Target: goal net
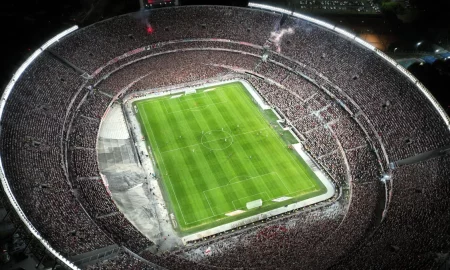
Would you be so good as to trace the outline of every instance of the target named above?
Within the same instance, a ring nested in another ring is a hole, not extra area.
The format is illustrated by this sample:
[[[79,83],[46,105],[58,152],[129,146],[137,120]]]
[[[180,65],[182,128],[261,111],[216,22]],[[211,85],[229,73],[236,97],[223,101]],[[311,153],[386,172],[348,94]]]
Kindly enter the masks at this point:
[[[258,199],[258,200],[247,202],[246,207],[248,208],[246,209],[251,209],[256,208],[262,206],[262,199]]]
[[[188,89],[185,91],[185,95],[191,94],[195,94],[196,92],[196,90],[194,89]]]

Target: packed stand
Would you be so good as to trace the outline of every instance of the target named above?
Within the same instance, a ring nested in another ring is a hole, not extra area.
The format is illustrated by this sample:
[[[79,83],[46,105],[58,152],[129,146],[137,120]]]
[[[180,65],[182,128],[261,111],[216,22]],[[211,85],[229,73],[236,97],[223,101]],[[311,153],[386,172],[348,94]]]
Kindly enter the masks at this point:
[[[312,153],[314,157],[319,157],[326,154],[331,152],[337,149],[338,147],[334,137],[331,134],[330,130],[324,127],[321,127],[314,129],[309,132],[303,135],[308,139],[305,143],[305,148]]]
[[[344,150],[352,149],[358,147],[367,145],[365,138],[365,134],[361,130],[357,123],[353,119],[349,117],[344,117],[331,124],[331,128],[338,138]]]
[[[111,98],[97,91],[93,92],[90,92],[82,105],[80,109],[80,114],[84,116],[96,119],[100,119],[102,118],[105,111],[111,100]]]
[[[292,28],[296,34],[290,35],[286,38],[281,40],[284,54],[305,64],[321,73],[345,92],[358,104],[373,123],[378,133],[383,137],[389,157],[393,160],[399,160],[405,158],[450,144],[449,131],[435,109],[415,85],[392,66],[372,52],[336,34],[299,19],[289,17],[280,30]],[[333,89],[334,93],[338,94],[337,89]],[[385,90],[389,88],[389,94]]]
[[[126,247],[137,254],[146,248],[152,245],[152,242],[144,236],[128,221],[122,213],[118,212],[117,213],[100,217],[96,219],[97,224],[118,244]]]
[[[281,83],[286,87],[298,95],[303,101],[306,100],[319,91],[319,90],[316,86],[309,82],[304,78],[296,74],[292,73]]]
[[[95,148],[96,146],[97,133],[99,128],[99,122],[82,116],[81,115],[76,117],[75,118],[71,128],[71,133],[69,138],[69,142],[70,146],[75,146],[87,148]]]
[[[336,150],[332,152],[322,156],[317,159],[317,161],[321,164],[323,168],[325,168],[332,178],[338,183],[342,184],[348,180],[347,177],[347,171],[344,163],[342,154],[340,151]]]
[[[95,149],[74,148],[70,150],[69,165],[69,169],[71,173],[74,177],[95,177],[99,176],[99,171],[97,161],[97,153]]]
[[[284,68],[270,61],[266,61],[268,62],[262,62],[262,63],[258,65],[257,69],[255,71],[265,77],[267,77],[281,84],[290,74],[291,72]]]
[[[117,212],[118,210],[107,191],[103,183],[101,178],[78,178],[73,181],[77,184],[74,188],[78,189],[79,197],[80,201],[85,208],[89,213],[92,217],[97,217]]]
[[[346,156],[348,161],[353,181],[358,182],[378,181],[381,177],[381,173],[378,165],[377,158],[373,150],[367,146],[363,146],[365,147],[356,148],[346,152]]]
[[[214,244],[208,243],[204,247],[212,247],[212,252],[210,256],[205,256],[200,262],[208,265],[212,265],[216,267],[233,268],[241,268],[252,267],[260,269],[271,269],[276,268],[291,269],[308,268],[309,264],[304,261],[319,259],[311,250],[315,251],[325,241],[334,234],[343,218],[342,211],[339,206],[334,205],[315,211],[302,211],[287,218],[275,221],[250,232],[241,234],[235,237],[237,239],[230,243],[233,239]],[[301,256],[301,254],[308,254],[308,256]]]
[[[63,168],[62,133],[67,109],[75,94],[85,82],[81,77],[47,54],[41,54],[20,78],[9,98],[2,119],[1,151],[4,168],[14,193],[27,216],[52,246],[68,255],[74,255],[97,249],[117,242],[139,253],[151,244],[113,205],[105,189],[97,179],[82,179],[78,177],[98,177],[95,152],[96,121],[101,118],[111,100],[110,96],[130,86],[129,92],[205,79],[225,74],[230,70],[213,65],[237,67],[252,71],[260,62],[260,58],[248,54],[217,50],[219,41],[193,42],[189,46],[201,46],[200,50],[186,50],[185,44],[172,43],[162,47],[154,45],[162,41],[215,37],[263,45],[272,31],[293,28],[295,33],[281,40],[282,54],[302,62],[294,64],[274,52],[269,58],[294,68],[322,85],[328,83],[318,72],[330,79],[329,90],[356,115],[355,120],[365,128],[371,139],[381,136],[391,162],[450,144],[449,132],[432,106],[411,82],[373,53],[335,34],[306,22],[285,16],[283,27],[279,27],[281,14],[226,7],[187,7],[155,10],[149,18],[139,22],[130,15],[118,17],[75,32],[50,48],[55,53],[91,74],[110,61],[130,51],[153,43],[153,54],[172,48],[181,52],[153,56],[129,65],[124,64],[145,54],[141,51],[123,61],[113,61],[94,81],[99,83],[88,96],[75,120],[70,138],[69,171],[76,180],[93,182],[80,184],[82,200],[103,230],[99,229],[84,211],[73,194]],[[284,86],[280,86],[252,76],[249,81],[271,105],[279,108],[306,138],[305,147],[337,181],[345,181],[347,173],[336,140],[342,144],[350,168],[351,180],[351,203],[343,221],[341,211],[304,213],[299,217],[307,222],[281,226],[283,230],[271,230],[268,238],[267,228],[256,234],[243,234],[240,243],[233,247],[221,246],[220,251],[205,259],[206,263],[220,267],[299,268],[327,268],[339,262],[338,268],[410,268],[418,266],[425,268],[432,266],[432,254],[446,247],[446,238],[441,236],[448,228],[450,158],[446,156],[417,164],[401,167],[394,172],[394,192],[386,220],[367,245],[357,250],[375,223],[382,183],[370,180],[380,177],[375,153],[367,144],[358,124],[343,116],[341,108],[312,84],[269,61],[261,64],[257,71]],[[116,261],[98,265],[93,269],[144,267],[128,255],[121,254]],[[147,252],[148,258],[164,265],[193,267],[197,265],[176,256],[159,257]],[[225,42],[227,49],[253,48],[247,51],[255,52],[260,49]],[[378,153],[382,146],[380,140],[375,140]],[[354,252],[347,260],[341,261],[349,252]],[[375,130],[369,125],[366,114]]]
[[[30,67],[21,75],[8,99],[2,119],[2,127],[10,130],[14,134],[19,134],[23,137],[31,137],[43,143],[53,146],[58,146],[61,142],[61,129],[63,124],[65,112],[72,98],[78,89],[83,84],[83,80],[73,72],[51,57],[46,55],[40,55]]]
[[[90,270],[112,270],[110,269],[119,270],[145,270],[158,269],[160,268],[155,268],[151,265],[135,257],[124,251],[120,251],[114,258],[110,259],[91,265],[90,265],[85,269]]]
[[[448,155],[415,164],[402,166],[395,170],[393,176],[394,186],[393,197],[385,220],[380,227],[364,246],[357,250],[354,254],[339,265],[338,269],[361,269],[368,268],[387,269],[433,269],[440,267],[438,258],[440,253],[449,249],[449,222],[450,218],[448,194],[450,194],[450,157]]]
[[[113,96],[133,82],[128,91],[130,92],[179,84],[192,81],[203,80],[225,74],[231,71],[223,68],[209,65],[210,63],[215,64],[232,64],[233,62],[244,65],[244,61],[250,63],[250,67],[256,65],[257,58],[250,56],[247,58],[243,54],[221,51],[184,51],[180,52],[164,54],[144,59],[123,67],[119,70],[111,74],[98,84],[97,88]]]
[[[96,69],[114,58],[137,48],[141,48],[150,44],[166,41],[200,38],[211,38],[226,39],[254,44],[262,46],[269,37],[270,33],[279,22],[282,15],[270,12],[264,12],[248,9],[239,9],[231,7],[224,7],[213,6],[209,7],[190,7],[163,9],[156,9],[151,12],[149,17],[136,20],[135,14],[124,15],[100,22],[75,32],[50,48],[53,52],[66,59],[91,75]]]
[[[312,133],[312,130],[321,126],[322,125],[323,125],[315,115],[310,114],[298,119],[293,119],[293,124],[297,129],[298,130],[306,135],[306,133],[311,131]]]
[[[170,51],[173,53],[174,51],[187,50],[212,50],[210,49],[219,50],[227,50],[242,53],[252,54],[259,57],[262,53],[262,49],[255,45],[223,40],[219,41],[215,39],[203,39],[199,40],[180,40],[176,41],[162,42],[136,49],[116,57],[97,69],[93,74],[95,77],[91,80],[95,86],[104,77],[120,69],[124,66],[150,57],[154,57],[158,54]]]
[[[326,123],[343,118],[348,117],[349,114],[336,102],[334,102],[324,110],[320,112],[320,116],[323,120]],[[361,130],[359,126],[357,127],[353,125],[352,125],[348,127],[354,128],[358,130]]]
[[[41,54],[29,68],[24,72],[16,83],[14,91],[10,95],[2,119],[2,134],[1,139],[2,159],[6,177],[11,180],[10,184],[17,200],[30,221],[53,247],[68,255],[75,255],[106,246],[112,243],[82,209],[71,191],[62,167],[61,131],[64,120],[64,116],[71,99],[83,83],[82,78],[53,58],[46,54]]]

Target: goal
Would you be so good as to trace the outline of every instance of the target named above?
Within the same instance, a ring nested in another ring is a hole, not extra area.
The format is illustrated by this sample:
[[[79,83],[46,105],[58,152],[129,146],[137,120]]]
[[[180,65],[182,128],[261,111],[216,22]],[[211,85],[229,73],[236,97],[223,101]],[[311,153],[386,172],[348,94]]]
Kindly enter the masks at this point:
[[[246,205],[247,209],[251,209],[256,208],[262,206],[262,199],[257,199],[259,200],[256,200],[248,202],[247,203]]]

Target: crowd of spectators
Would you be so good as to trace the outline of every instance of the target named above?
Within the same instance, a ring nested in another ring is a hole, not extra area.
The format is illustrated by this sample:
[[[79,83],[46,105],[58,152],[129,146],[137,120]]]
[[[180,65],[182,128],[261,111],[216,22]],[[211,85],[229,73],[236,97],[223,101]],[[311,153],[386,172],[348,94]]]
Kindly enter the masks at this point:
[[[96,148],[96,142],[97,134],[99,127],[99,122],[82,116],[76,116],[71,128],[70,140],[69,144],[73,146],[81,147],[86,148]]]
[[[158,269],[140,259],[136,258],[125,251],[121,251],[111,259],[105,260],[89,266],[85,269],[90,270],[109,270],[113,269],[118,270],[147,270]]]
[[[348,180],[347,177],[347,171],[345,166],[344,163],[343,157],[341,152],[337,150],[331,152],[316,159],[322,166],[323,168],[327,170],[327,171],[335,181],[341,184]]]
[[[275,268],[292,269],[318,269],[332,266],[354,248],[354,246],[361,242],[372,225],[375,218],[375,211],[379,193],[376,189],[380,187],[378,182],[372,182],[364,185],[353,185],[351,204],[336,204],[316,210],[306,210],[269,223],[257,230],[248,231],[228,238],[224,241],[212,241],[204,244],[202,250],[210,249],[210,255],[185,252],[189,258],[196,257],[195,261],[201,265],[210,265],[220,268],[238,268],[255,267],[259,269],[271,269]],[[182,260],[174,264],[172,259],[161,263],[166,267],[186,266]],[[348,207],[348,211],[343,210]]]
[[[310,131],[321,126],[321,122],[319,120],[316,116],[312,114],[308,114],[303,117],[295,119],[294,117],[293,122],[293,123],[297,129],[301,132],[305,133]]]
[[[265,62],[263,62],[259,65],[256,67],[255,72],[263,76],[271,79],[276,82],[281,84],[287,78],[290,73],[285,69],[284,68],[280,68],[280,66],[273,63],[269,61]]]
[[[132,251],[138,253],[150,246],[154,244],[140,233],[125,217],[120,211],[116,213],[99,217],[96,221],[100,226],[117,244],[122,245],[126,247]]]
[[[17,82],[14,90],[10,95],[2,117],[1,147],[3,168],[12,190],[27,217],[49,243],[56,249],[69,256],[87,252],[113,243],[95,224],[83,210],[73,194],[62,167],[61,133],[65,112],[71,99],[82,84],[82,80],[78,75],[58,61],[47,54],[41,54],[29,68],[25,71]]]
[[[98,124],[113,96],[126,89],[131,92],[207,79],[230,73],[247,71],[258,75],[246,78],[270,105],[279,109],[306,140],[302,142],[307,150],[339,184],[349,189],[347,194],[331,206],[316,210],[303,211],[288,218],[275,221],[260,230],[249,230],[237,235],[238,240],[228,245],[227,240],[204,244],[216,247],[210,256],[203,256],[193,261],[185,260],[183,252],[161,256],[145,251],[142,256],[152,262],[172,268],[208,269],[207,265],[219,267],[316,269],[334,266],[338,268],[411,268],[418,265],[429,269],[436,253],[448,244],[450,158],[446,156],[396,169],[393,174],[394,188],[387,218],[366,242],[378,218],[380,196],[384,196],[377,153],[384,146],[390,160],[395,161],[450,144],[449,131],[433,107],[416,87],[391,66],[371,52],[339,36],[304,21],[275,13],[227,7],[186,7],[155,10],[150,17],[137,20],[130,14],[99,23],[76,32],[50,47],[53,52],[95,77],[87,80],[49,54],[42,53],[18,80],[2,115],[0,144],[4,170],[16,198],[30,221],[53,247],[70,257],[114,244],[124,245],[137,254],[152,244],[117,209],[99,177],[95,147]],[[114,259],[95,265],[91,269],[148,269],[148,265],[121,251]],[[279,41],[283,56],[272,51],[267,62],[262,60],[263,47],[272,32],[292,28],[294,32]],[[64,155],[63,136],[68,120],[66,114],[74,118],[68,143],[68,157]],[[87,92],[86,100],[76,94],[80,89]],[[317,85],[326,88],[334,97],[327,96]],[[129,57],[116,58],[141,47]],[[209,38],[229,39],[237,42],[214,41]],[[342,104],[349,108],[350,114],[343,110]],[[366,136],[373,140],[374,145],[369,145]],[[68,158],[68,170],[63,167]],[[314,80],[309,81],[298,73]],[[279,63],[291,69],[282,68]]]
[[[296,269],[304,267],[308,268],[309,265],[303,262],[309,259],[301,254],[308,254],[308,256],[316,256],[311,254],[311,250],[315,250],[337,230],[344,217],[344,213],[343,206],[333,205],[319,210],[306,211],[301,211],[288,217],[279,219],[266,225],[254,230],[240,234],[228,240],[215,243],[207,243],[204,247],[210,247],[212,251],[210,256],[204,256],[199,262],[204,264],[211,265],[218,267],[237,268],[243,268],[251,266],[260,269],[282,268],[285,269]]]
[[[346,150],[366,145],[365,136],[361,129],[355,121],[349,117],[341,117],[339,120],[331,124],[331,128],[338,138],[344,150]]]
[[[64,42],[56,43],[50,50],[63,57],[83,70],[90,74],[112,59],[138,48],[165,41],[204,38],[229,39],[263,46],[269,37],[272,30],[279,24],[280,14],[240,8],[238,13],[235,7],[185,7],[181,8],[163,9],[153,11],[150,16],[137,19],[138,14],[126,15],[98,23],[80,30],[65,38]]]
[[[73,187],[79,189],[79,198],[82,205],[85,205],[92,216],[97,217],[114,213],[118,211],[118,210],[111,198],[110,194],[106,190],[101,178],[78,178],[73,182],[77,183]]]
[[[99,171],[97,161],[97,154],[95,149],[75,148],[70,150],[71,156],[69,165],[70,171],[74,176],[79,177],[95,177],[99,175]]]
[[[109,104],[111,100],[112,99],[108,96],[99,92],[91,90],[86,90],[89,91],[89,92],[88,96],[85,101],[82,105],[80,109],[80,114],[86,117],[88,117],[96,119],[101,119],[103,116],[105,110]]]
[[[319,72],[340,89],[330,88],[333,94],[344,96],[338,92],[343,90],[361,109],[368,117],[379,134],[383,137],[388,155],[392,160],[398,160],[450,144],[449,131],[431,103],[427,101],[423,94],[418,91],[417,87],[392,66],[372,52],[340,36],[325,29],[315,26],[300,19],[288,17],[279,31],[290,28],[294,29],[294,33],[281,40],[281,46],[284,47],[283,54]],[[352,106],[351,102],[347,100],[346,105]]]
[[[339,148],[335,139],[331,134],[330,130],[325,127],[319,127],[309,131],[309,132],[304,134],[307,139],[305,146],[315,157],[319,157],[323,155],[327,154]]]
[[[363,182],[376,181],[381,178],[381,172],[379,168],[375,153],[367,145],[362,147],[356,148],[346,152],[346,156],[348,161],[353,181]]]
[[[99,83],[97,87],[100,90],[112,95],[116,94],[132,82],[137,81],[130,87],[129,92],[139,91],[171,85],[179,84],[192,81],[203,80],[225,74],[230,71],[218,66],[207,65],[210,63],[226,65],[242,66],[249,65],[253,68],[256,63],[257,58],[243,54],[224,51],[209,51],[189,50],[170,53],[153,56],[132,64],[121,67],[119,70],[111,74]],[[233,64],[233,59],[238,62]]]
[[[317,87],[300,76],[294,73],[290,73],[282,83],[285,86],[299,96],[302,101],[306,100],[316,93],[318,91]]]
[[[357,269],[372,268],[384,269],[388,268],[405,269],[437,269],[443,262],[438,258],[445,258],[448,251],[448,242],[450,238],[448,221],[450,218],[448,194],[450,193],[450,157],[446,155],[420,163],[402,166],[394,171],[394,194],[390,203],[389,212],[385,220],[365,245],[358,249],[352,256],[341,263],[337,269]],[[351,260],[355,257],[359,260]]]
[[[93,75],[95,76],[92,80],[93,84],[95,85],[103,79],[103,77],[111,73],[120,69],[124,66],[131,63],[136,62],[148,57],[166,52],[172,52],[189,49],[194,50],[206,50],[211,49],[218,50],[218,49],[250,54],[255,55],[262,55],[262,47],[252,44],[227,40],[207,39],[195,40],[189,39],[187,40],[180,40],[176,41],[160,42],[130,51],[109,61],[103,66],[98,68]]]

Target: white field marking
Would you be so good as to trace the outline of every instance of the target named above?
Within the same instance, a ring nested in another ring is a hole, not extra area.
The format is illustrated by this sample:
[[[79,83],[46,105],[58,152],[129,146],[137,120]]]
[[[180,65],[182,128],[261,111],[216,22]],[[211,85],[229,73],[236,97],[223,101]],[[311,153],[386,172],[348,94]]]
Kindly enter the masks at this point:
[[[174,189],[169,175],[168,174],[167,168],[166,166],[160,150],[155,136],[152,129],[150,128],[151,133],[155,141],[156,147],[160,153],[162,162],[164,166],[170,184],[174,195],[178,205],[178,207],[183,218],[184,223],[187,225],[186,222],[186,220],[183,213],[179,202]],[[146,113],[145,110],[139,110],[144,112],[144,117],[145,115],[146,122],[148,122],[148,118]],[[147,129],[145,124],[144,123],[144,128],[148,134],[148,132]]]
[[[274,134],[276,138],[277,138],[281,145],[281,147],[285,147],[286,145],[285,143],[278,134],[277,135],[275,131],[273,131]],[[292,154],[288,152],[288,155],[294,163],[298,162],[298,158],[295,158]],[[315,186],[315,185],[310,178],[306,174],[305,177],[309,183]],[[260,116],[259,114],[258,116],[262,118],[261,114]]]
[[[278,172],[276,172],[276,174],[278,178],[282,183],[285,188],[289,193],[288,194],[292,193],[292,191],[288,188],[287,187],[285,184],[283,179],[279,176]]]
[[[180,102],[180,107],[182,107],[183,108],[182,110],[174,111],[170,113],[169,113],[166,108],[166,113],[171,114],[186,111],[190,110],[191,111],[199,111],[203,109],[209,107],[207,106],[215,105],[216,103],[209,97],[209,95],[206,95],[207,93],[202,92],[197,95],[192,96],[191,94],[188,99],[186,95],[185,98],[185,100],[190,100],[188,101],[196,100],[202,98],[204,98],[204,95],[208,96],[211,101],[213,103],[209,104],[206,104],[206,105],[194,108],[192,108],[184,109],[183,104],[181,100],[182,99],[178,99],[179,104]],[[228,102],[226,99],[225,101],[217,102],[217,104],[227,103]]]
[[[250,133],[258,131],[263,131],[269,128],[267,128],[251,131],[242,133],[232,134],[232,129],[229,127],[228,122],[229,121],[225,121],[220,111],[217,107],[216,104],[227,103],[227,101],[221,102],[214,102],[209,95],[207,95],[210,100],[211,100],[212,104],[206,105],[207,106],[214,105],[218,111],[224,123],[227,123],[227,126],[230,131],[231,137],[234,138],[235,136],[239,136],[241,135]],[[189,147],[196,146],[204,143],[201,142],[200,143],[182,147],[176,149],[168,150],[160,153],[164,153],[178,150],[183,149]],[[256,115],[260,116],[263,121],[264,124],[267,121],[258,114]],[[220,139],[216,140],[212,140],[207,142],[212,142],[222,140]],[[181,110],[179,111],[193,110],[191,109],[186,109],[185,110]],[[166,111],[169,115],[169,113],[166,108]],[[284,142],[282,142],[283,144],[284,146]]]
[[[172,95],[167,95],[163,96],[158,96],[152,97],[145,99],[138,100],[139,105],[142,104],[155,103],[163,101],[163,100],[170,101]],[[183,97],[187,100],[192,100],[200,97],[201,94],[205,94],[207,93],[199,92],[197,97],[196,97],[192,95],[185,96]]]
[[[180,95],[173,95],[169,98],[172,99],[179,98],[183,96],[183,94],[178,94]]]
[[[297,193],[297,196],[303,194],[307,192],[313,191],[317,191],[318,189],[314,186],[312,187],[311,187],[295,191],[284,195],[284,196],[293,194]]]
[[[274,197],[273,193],[272,193],[271,189],[268,188],[267,184],[263,181],[262,181],[264,185],[272,197],[268,199],[273,199]]]
[[[161,99],[147,98],[149,99],[139,100],[137,101],[138,105],[145,104],[157,103],[162,101],[165,100],[169,100],[169,98],[165,99]],[[166,97],[168,96],[164,96],[162,97]]]
[[[187,225],[192,224],[201,221],[213,218],[214,217],[219,216],[222,214],[216,215],[215,214],[211,207],[211,211],[213,212],[213,216],[211,216],[191,222],[186,222],[183,212],[178,199],[175,192],[172,182],[169,175],[168,176],[169,182],[171,186],[171,188],[175,196],[175,198],[177,202],[178,207],[183,218],[183,220],[186,226]],[[155,140],[156,147],[161,155],[162,162],[166,172],[167,174],[167,168],[165,164],[164,159],[162,156],[162,153],[178,150],[183,148],[190,147],[190,146],[183,147],[176,149],[163,152],[161,152],[157,142],[156,137],[155,137],[152,129],[150,128],[151,133],[153,137]],[[264,129],[241,133],[233,135],[233,137],[242,135],[267,129],[268,128],[264,128]],[[150,122],[149,121],[146,113],[144,109],[144,115],[146,119],[146,122]],[[148,132],[145,124],[144,128],[148,134]],[[139,104],[139,107],[142,103],[146,103],[144,102],[143,102]],[[196,145],[191,145],[193,146],[198,145],[200,144],[194,144]],[[163,101],[163,102],[167,99],[164,99]],[[167,107],[166,109],[165,107],[166,111],[167,113]],[[154,102],[156,101],[151,101]]]
[[[286,195],[294,194],[297,193],[302,192],[302,193],[306,191],[306,189],[305,190],[303,189],[292,192],[286,185],[277,172],[273,172],[276,173],[278,178],[282,183],[288,193]],[[285,147],[285,143],[280,137],[274,130],[273,133],[280,143],[281,147]],[[255,115],[257,115],[264,124],[268,121],[260,114],[262,113],[259,113]],[[315,186],[311,179],[306,175],[305,175],[308,182],[314,186],[312,188],[316,188],[315,187]],[[294,163],[298,162],[293,156],[291,153],[288,153],[291,159]],[[268,188],[266,183],[263,181],[264,184],[266,188],[270,193],[273,199],[274,198],[273,194],[269,188]],[[223,120],[225,120],[224,119],[221,113],[220,114],[221,116]],[[211,98],[208,96],[213,103],[215,105]],[[242,182],[240,181],[238,182],[234,182],[237,183]],[[310,188],[308,188],[307,190],[312,189]],[[230,180],[230,181],[234,179],[234,178]],[[253,102],[252,105],[254,105]],[[226,120],[225,123],[227,123]],[[217,106],[216,107],[218,110]],[[245,179],[248,180],[250,179]],[[246,180],[241,180],[244,181]]]
[[[295,191],[295,192],[284,194],[281,196],[285,196],[290,195],[295,193],[302,194],[313,189],[314,189],[314,191],[318,189],[315,189],[315,186],[312,187],[308,188]],[[221,213],[217,214],[204,218],[191,222],[186,223],[186,225],[192,224],[201,221],[213,218],[218,216],[222,216],[222,215],[227,212],[223,212],[225,213]],[[268,197],[270,202],[271,199],[268,193],[264,191],[265,192],[258,193],[258,194],[265,193]],[[233,200],[233,207],[234,205],[236,211],[237,210],[234,203],[235,200]],[[203,191],[203,193],[204,193],[210,190],[205,190],[207,191]],[[203,195],[206,196],[206,194]],[[255,196],[254,195],[250,195],[253,196]],[[246,198],[245,196],[244,198]],[[240,200],[239,198],[238,200]],[[272,195],[273,197],[273,194]]]
[[[230,183],[236,178],[244,177],[248,177],[248,175],[238,175],[240,176],[236,176],[232,178],[227,182]]]
[[[191,108],[179,110],[171,112],[168,112],[166,108],[167,115],[168,114],[172,114],[181,112],[186,111],[199,111],[203,109],[216,104],[226,103],[229,101],[224,101],[222,102],[218,102],[213,104],[209,104],[202,106],[194,108]]]
[[[190,147],[197,146],[202,144],[202,142],[199,143],[190,145],[181,147],[179,148],[169,150],[161,152],[161,153],[165,153],[179,150]],[[235,137],[247,134],[256,132],[261,131],[268,129],[269,128],[265,128],[263,129],[250,131],[233,135],[229,136],[230,137],[234,138]],[[211,142],[218,141],[224,139],[224,138],[215,140],[213,140],[207,142]],[[226,138],[228,138],[227,136]]]
[[[227,126],[230,131],[231,134],[232,130],[229,125],[228,123],[229,122],[225,120],[221,112],[222,111],[218,109],[220,108],[217,108],[216,102],[215,104],[214,102],[209,95],[207,95],[209,99],[210,99],[212,103],[215,107],[219,113],[219,114],[224,122],[224,124],[225,122]]]
[[[205,218],[199,219],[195,221],[191,222],[187,222],[186,225],[193,224],[193,223],[197,223],[197,222],[209,219],[219,216],[222,216],[219,214],[217,215],[215,215],[209,216]]]
[[[224,150],[228,148],[233,144],[234,140],[232,134],[226,131],[220,130],[211,130],[206,133],[202,135],[201,140],[201,145],[206,148],[210,150],[216,151],[223,150]],[[231,138],[231,141],[227,147],[219,149],[213,149],[204,145],[203,139],[206,134],[211,132],[212,131],[220,131],[229,135],[230,136],[228,136],[224,138],[214,140],[206,141],[205,143],[211,142],[214,141],[219,141],[225,139]]]
[[[165,112],[166,110],[166,114],[170,114],[169,113],[168,111],[165,103],[166,99],[162,100],[162,102],[164,106]]]
[[[210,88],[205,90],[202,92],[207,92],[215,90],[217,88]]]
[[[216,216],[216,215],[210,203],[208,198],[204,192],[203,190],[203,194],[206,199],[211,210],[214,216]]]
[[[275,130],[272,130],[272,135],[273,133],[280,143],[280,144],[283,149],[286,145],[284,141],[281,138],[276,132]],[[267,123],[267,121],[262,115],[262,113],[256,113],[257,117],[259,117],[262,122]],[[294,157],[291,153],[288,152],[288,156],[290,156],[291,160],[295,161],[294,162],[294,163],[298,162],[298,158]],[[316,186],[310,177],[309,177],[305,174],[307,181],[314,186]],[[247,99],[247,103],[251,105],[249,106],[253,106],[255,105],[251,100]],[[248,89],[244,86],[248,92]],[[269,132],[270,134],[270,131]]]
[[[234,210],[238,210],[235,205],[234,202],[237,201],[241,201],[243,199],[254,196],[261,194],[266,194],[270,201],[270,199],[269,194],[268,196],[267,192],[264,191],[262,192],[248,196],[240,198],[236,200],[234,200],[232,201],[233,207],[236,209]],[[264,199],[263,201],[265,201]]]
[[[213,215],[205,218],[199,219],[195,221],[191,222],[185,222],[186,225],[192,224],[201,221],[213,218],[218,216],[222,216],[223,214],[222,212],[221,214]],[[293,193],[301,192],[302,195],[305,192],[303,191],[309,190],[316,187],[312,187],[312,188],[310,188],[299,190]],[[287,194],[282,195],[284,196],[292,194],[291,193]],[[270,200],[271,200],[269,195],[268,194],[267,192],[266,195],[268,195],[269,199]],[[206,191],[202,191],[204,192],[208,191],[207,189]]]
[[[271,172],[269,173],[268,173],[261,175],[256,176],[248,178],[247,179],[236,182],[226,184],[226,185],[219,186],[211,189],[206,190],[203,192],[208,192],[215,189],[221,188],[227,186],[229,186],[243,182],[256,178],[261,177],[275,173],[277,172]]]
[[[187,225],[200,222],[201,221],[213,218],[221,215],[215,215],[200,219],[197,220],[192,222],[186,222],[186,220],[180,206],[178,199],[174,190],[173,185],[171,181],[169,175],[169,182],[171,185],[171,187],[177,201],[178,207],[180,209],[180,213],[182,214],[184,222]],[[308,178],[310,177],[306,177],[311,184],[313,184],[313,187],[296,191],[291,193],[285,194],[288,195],[301,192],[303,194],[305,190],[309,190],[316,187],[315,186],[313,182]],[[176,149],[170,150],[163,152],[160,151],[159,146],[158,146],[152,130],[151,131],[152,134],[155,139],[156,145],[160,153],[164,153],[166,152],[173,151],[185,148],[190,146],[183,147]],[[278,134],[274,131],[273,130],[272,134],[275,134],[282,147],[286,146],[285,145],[285,144],[281,139]],[[246,134],[259,131],[262,131],[269,128],[264,129],[251,131],[234,135],[232,136],[237,136]],[[266,119],[259,113],[260,114],[256,114],[263,122],[265,124],[267,123]],[[143,103],[159,102],[162,100],[157,100],[159,101],[145,101],[139,104],[139,105]],[[167,169],[164,162],[164,158],[162,158],[162,161],[167,173]],[[148,123],[148,119],[146,114],[144,110],[144,112],[144,113]],[[291,155],[291,159],[295,160],[293,156]],[[217,103],[217,104],[224,103],[226,102],[219,102],[221,103]],[[249,104],[254,105],[254,102]],[[198,145],[200,144],[194,144],[196,145],[191,145],[193,146]],[[247,103],[251,102],[247,100]],[[202,191],[205,192],[210,190],[205,190],[207,191]],[[144,127],[146,129],[145,124]],[[167,113],[167,108],[166,111]],[[221,187],[216,187],[219,188]],[[215,189],[217,188],[212,188]],[[269,191],[270,193],[270,188]]]

